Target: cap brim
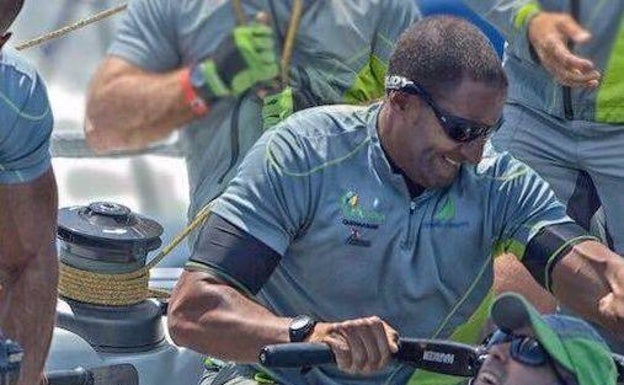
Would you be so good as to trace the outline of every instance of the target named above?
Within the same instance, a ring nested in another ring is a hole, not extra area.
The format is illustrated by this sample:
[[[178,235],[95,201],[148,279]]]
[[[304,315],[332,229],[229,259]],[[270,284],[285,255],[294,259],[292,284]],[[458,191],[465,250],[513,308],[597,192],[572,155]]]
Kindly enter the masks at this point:
[[[573,363],[559,336],[543,321],[540,315],[535,308],[522,297],[514,293],[505,293],[498,297],[495,301],[492,307],[491,314],[493,321],[501,330],[508,332],[525,327],[530,327],[534,332],[536,337],[552,358],[559,364],[571,372],[575,372]]]

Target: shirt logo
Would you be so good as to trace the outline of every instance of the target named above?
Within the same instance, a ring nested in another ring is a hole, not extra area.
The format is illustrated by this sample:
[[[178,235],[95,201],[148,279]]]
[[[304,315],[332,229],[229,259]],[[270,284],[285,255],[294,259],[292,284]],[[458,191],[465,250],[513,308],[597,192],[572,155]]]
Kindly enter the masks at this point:
[[[363,236],[366,231],[374,230],[378,229],[380,225],[384,223],[386,218],[384,214],[377,211],[375,209],[379,201],[375,198],[372,203],[373,208],[363,208],[361,202],[360,197],[356,192],[350,191],[340,197],[340,204],[343,217],[341,223],[349,228],[349,234],[345,242],[350,245],[364,247],[371,247],[371,242]]]
[[[456,206],[453,197],[447,196],[442,204],[433,217],[433,221],[427,222],[424,223],[424,226],[431,228],[458,228],[467,227],[470,223],[467,221],[455,221],[456,213]]]
[[[449,221],[455,217],[455,205],[453,200],[448,196],[445,202],[435,215],[434,219],[438,221]]]

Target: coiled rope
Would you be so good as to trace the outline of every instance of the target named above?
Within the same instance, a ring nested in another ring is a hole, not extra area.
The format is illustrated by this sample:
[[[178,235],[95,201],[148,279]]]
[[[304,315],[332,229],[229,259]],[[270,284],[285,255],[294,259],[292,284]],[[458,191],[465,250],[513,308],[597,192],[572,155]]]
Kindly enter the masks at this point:
[[[201,209],[187,226],[144,267],[133,272],[109,274],[95,272],[78,269],[63,263],[60,264],[59,293],[64,297],[87,303],[111,306],[127,306],[139,303],[148,298],[166,298],[170,294],[164,290],[149,288],[149,271],[174,249],[183,240],[193,231],[209,218],[212,201]],[[281,71],[280,79],[282,87],[286,87],[289,83],[289,68],[294,48],[294,44],[303,11],[303,0],[295,0],[280,61]],[[51,32],[18,45],[16,49],[21,50],[32,47],[62,36],[73,31],[111,16],[126,9],[127,3],[99,13],[73,24]],[[238,24],[245,22],[241,0],[231,0]]]
[[[195,229],[206,221],[210,215],[212,202],[203,207],[194,218],[167,246],[163,247],[155,257],[142,268],[130,273],[119,273],[111,274],[99,273],[78,269],[63,263],[60,263],[59,294],[67,298],[88,303],[113,306],[124,306],[136,304],[148,298],[167,298],[169,293],[163,290],[148,288],[149,278],[149,270],[155,266]]]

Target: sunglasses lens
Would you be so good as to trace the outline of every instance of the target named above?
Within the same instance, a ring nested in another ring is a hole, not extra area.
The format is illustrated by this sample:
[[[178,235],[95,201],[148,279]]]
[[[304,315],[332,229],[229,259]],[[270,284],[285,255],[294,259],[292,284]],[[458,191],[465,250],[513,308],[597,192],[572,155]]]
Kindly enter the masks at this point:
[[[486,344],[486,348],[489,348],[496,345],[509,342],[513,340],[513,336],[500,330],[497,330],[497,331],[493,333],[489,339],[488,339]]]
[[[447,126],[447,131],[449,136],[454,140],[460,142],[469,142],[474,140],[480,137],[485,130],[482,128],[459,122],[451,122]]]
[[[523,337],[521,338],[515,338],[512,342],[510,349],[512,358],[524,364],[531,366],[541,366],[547,362],[548,355],[540,343],[533,338],[527,337]]]

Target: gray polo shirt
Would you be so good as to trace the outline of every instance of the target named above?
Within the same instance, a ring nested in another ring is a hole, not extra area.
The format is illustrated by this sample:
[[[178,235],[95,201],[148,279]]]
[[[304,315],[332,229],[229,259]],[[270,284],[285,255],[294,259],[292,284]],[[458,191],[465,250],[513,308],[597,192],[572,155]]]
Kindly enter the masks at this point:
[[[22,58],[13,48],[5,46],[0,53],[0,184],[31,182],[50,168],[51,160],[49,149],[49,141],[53,126],[53,119],[47,96],[46,88],[41,78],[34,68]]]
[[[492,294],[494,254],[503,250],[512,251],[522,258],[524,246],[543,226],[571,221],[547,184],[532,170],[507,154],[490,154],[477,166],[463,165],[456,180],[447,188],[429,190],[412,200],[402,176],[394,173],[380,145],[376,128],[379,105],[369,107],[335,106],[314,108],[297,113],[261,138],[242,163],[238,174],[216,203],[214,212],[266,244],[283,257],[256,297],[275,314],[286,316],[309,314],[319,320],[337,321],[378,314],[405,337],[447,338],[475,344],[486,318]],[[407,367],[396,365],[366,379],[351,377],[331,367],[313,369],[304,377],[289,371],[273,373],[285,383],[354,384],[404,383],[413,371]]]

